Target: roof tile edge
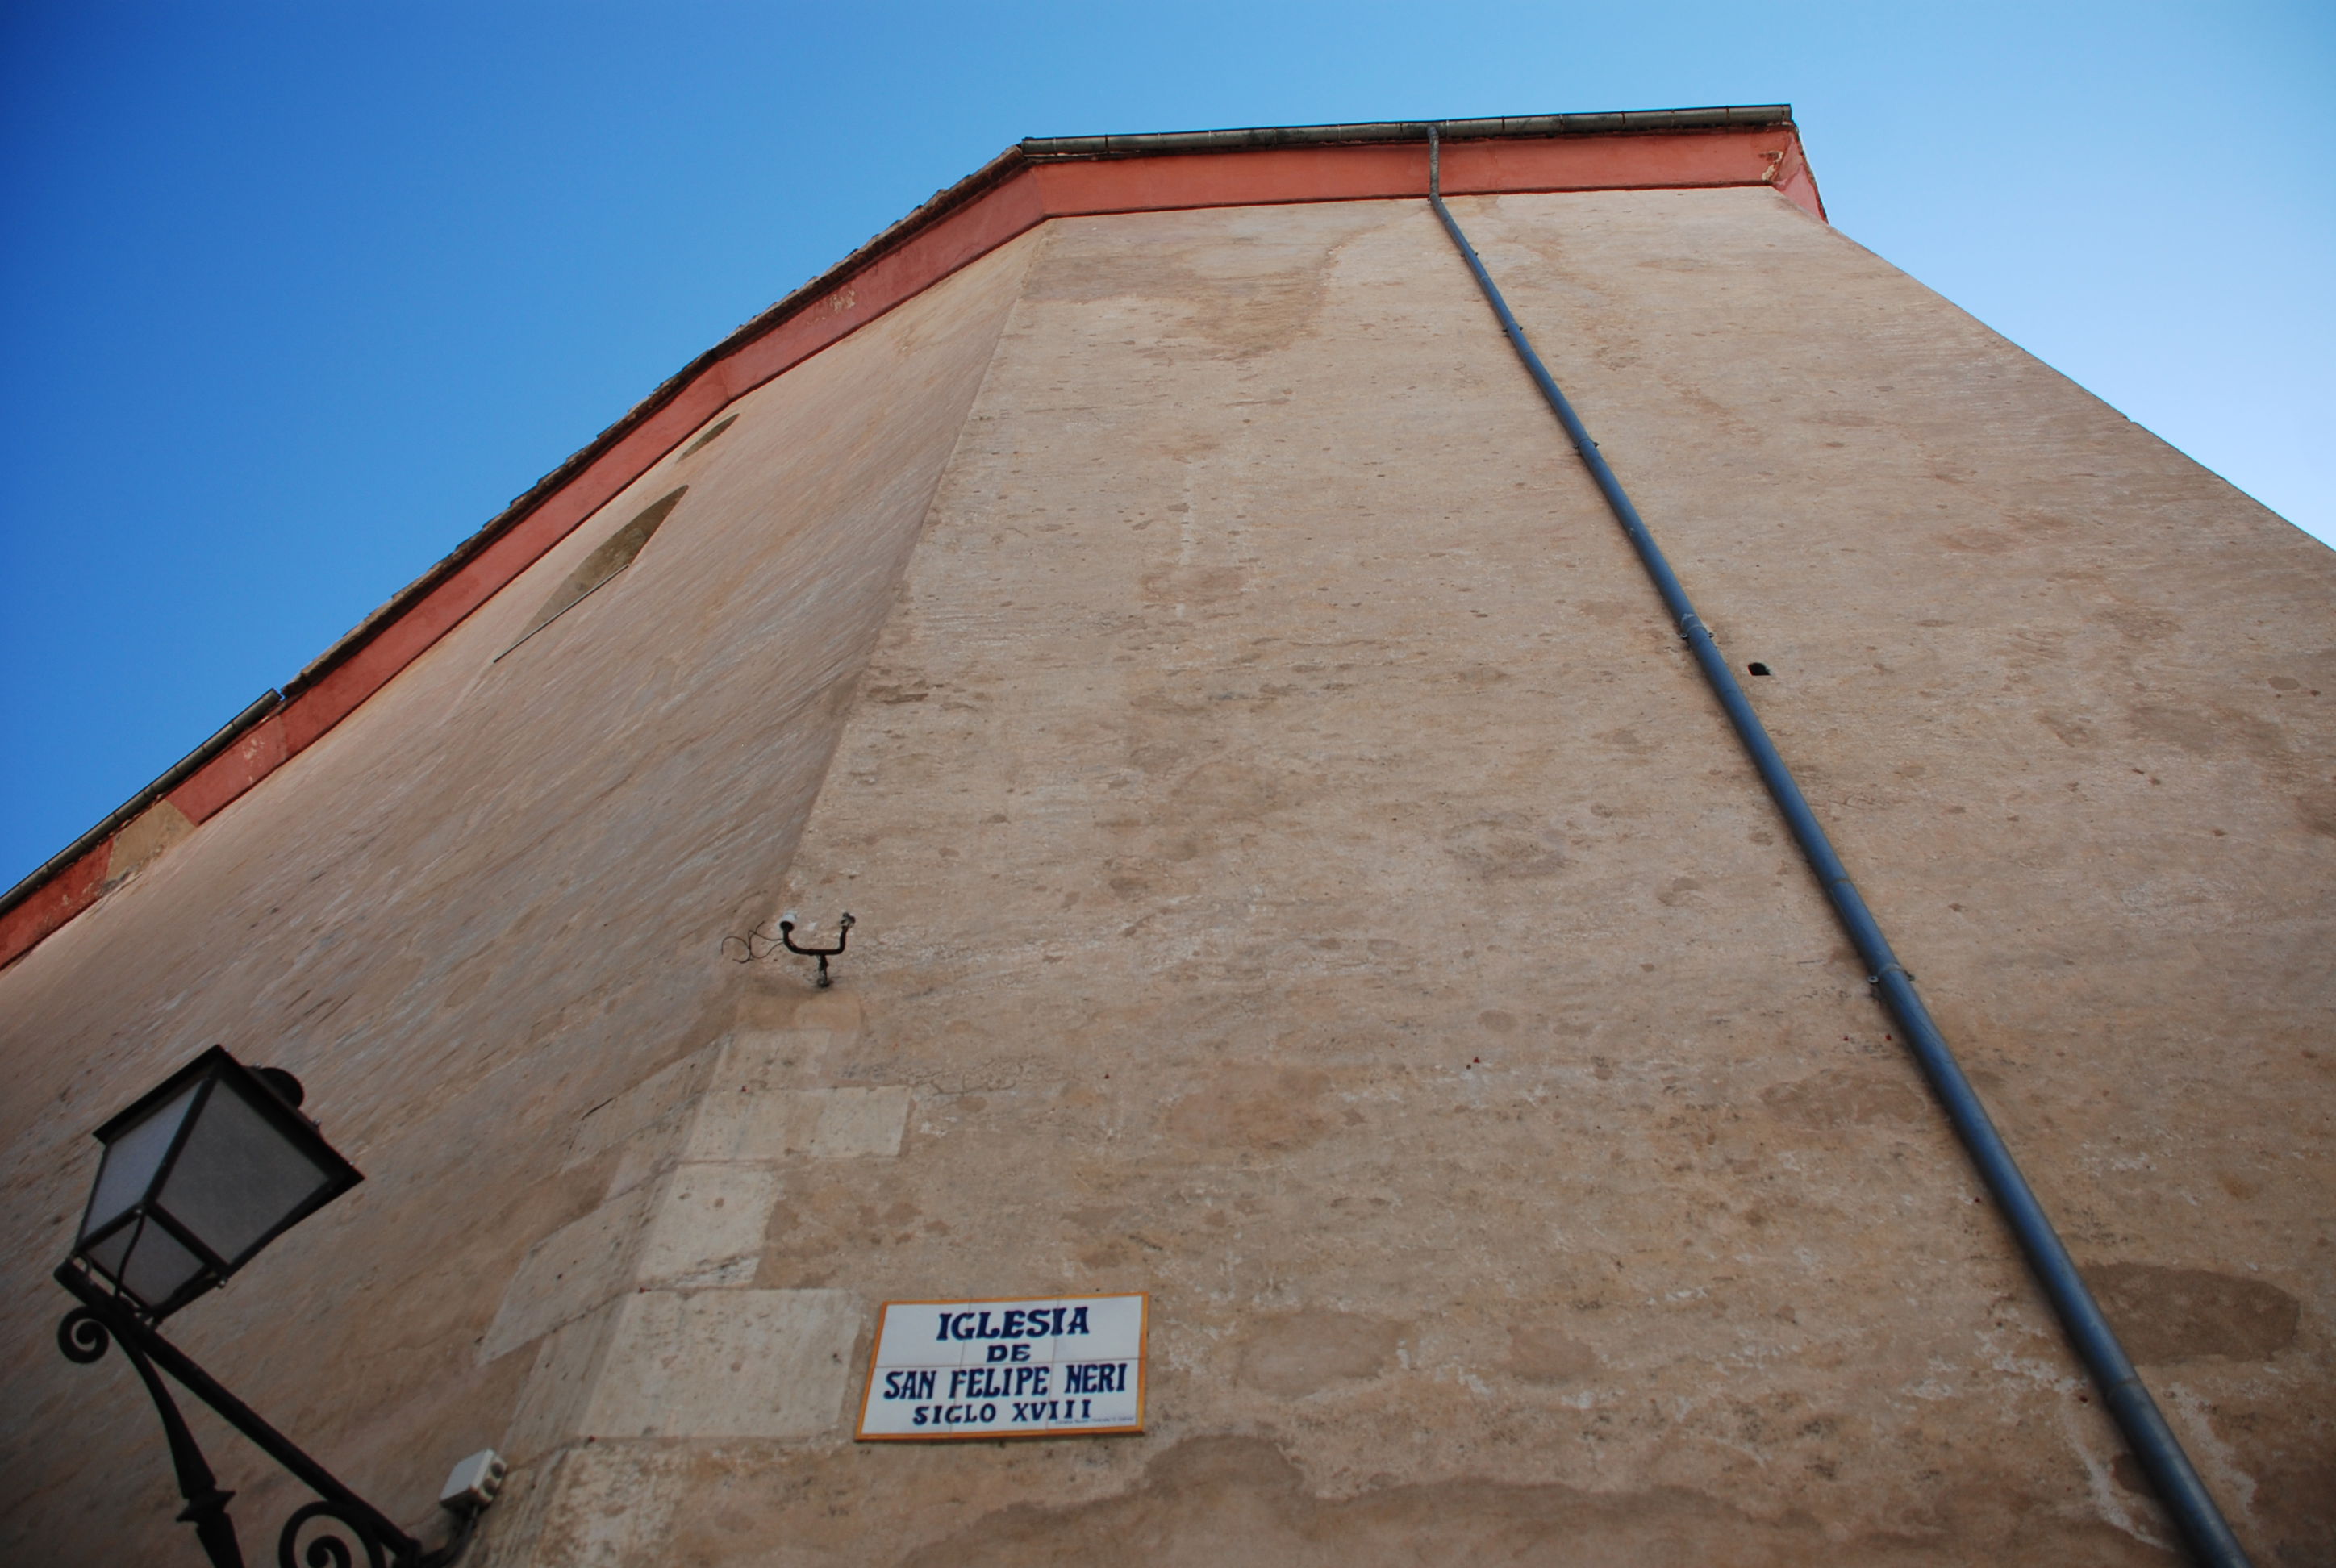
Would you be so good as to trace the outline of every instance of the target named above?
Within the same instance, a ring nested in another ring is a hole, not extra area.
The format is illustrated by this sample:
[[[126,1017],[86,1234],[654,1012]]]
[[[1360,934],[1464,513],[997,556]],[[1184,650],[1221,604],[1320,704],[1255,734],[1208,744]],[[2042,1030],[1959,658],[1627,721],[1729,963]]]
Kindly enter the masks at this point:
[[[1025,139],[1017,150],[1033,161],[1081,158],[1152,156],[1295,146],[1425,141],[1430,123],[1445,142],[1509,137],[1537,137],[1793,125],[1789,104],[1585,112],[1463,120],[1389,122]]]

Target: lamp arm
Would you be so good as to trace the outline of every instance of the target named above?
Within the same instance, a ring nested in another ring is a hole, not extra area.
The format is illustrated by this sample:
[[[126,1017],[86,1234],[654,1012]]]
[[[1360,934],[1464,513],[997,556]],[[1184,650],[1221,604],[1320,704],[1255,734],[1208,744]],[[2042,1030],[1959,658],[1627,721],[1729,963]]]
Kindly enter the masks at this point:
[[[191,1524],[214,1568],[244,1568],[244,1561],[231,1516],[226,1507],[235,1494],[221,1488],[170,1394],[136,1338],[123,1335],[112,1317],[85,1305],[69,1313],[57,1329],[60,1349],[72,1360],[90,1363],[102,1355],[109,1342],[116,1340],[151,1396],[163,1427],[180,1490],[187,1504],[179,1519]]]
[[[161,1417],[187,1510],[179,1517],[192,1524],[216,1568],[245,1568],[226,1505],[232,1494],[221,1490],[153,1367],[158,1366],[321,1498],[294,1513],[279,1538],[278,1557],[285,1568],[294,1568],[296,1534],[310,1520],[328,1519],[356,1537],[370,1568],[447,1568],[468,1543],[470,1520],[463,1520],[447,1547],[431,1553],[279,1433],[187,1356],[70,1263],[55,1270],[54,1279],[83,1303],[64,1318],[58,1329],[59,1347],[69,1359],[86,1364],[102,1357],[109,1339],[118,1343],[148,1387]],[[316,1541],[307,1559],[313,1563],[351,1564],[346,1547],[335,1538]]]

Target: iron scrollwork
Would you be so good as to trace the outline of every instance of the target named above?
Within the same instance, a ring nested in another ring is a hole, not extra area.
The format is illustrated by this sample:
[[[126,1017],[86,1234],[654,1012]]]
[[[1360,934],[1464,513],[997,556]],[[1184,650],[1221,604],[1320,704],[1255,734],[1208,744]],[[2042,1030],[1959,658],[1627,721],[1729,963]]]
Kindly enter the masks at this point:
[[[56,1336],[61,1353],[69,1360],[83,1365],[92,1364],[102,1359],[112,1343],[112,1338],[103,1320],[85,1306],[70,1310],[59,1323]]]
[[[330,1502],[316,1500],[293,1512],[279,1533],[277,1550],[278,1568],[354,1568],[355,1561],[347,1543],[338,1533],[320,1532],[310,1540],[304,1554],[297,1550],[302,1527],[313,1520],[325,1519],[355,1540],[365,1554],[365,1568],[389,1568],[383,1545],[361,1520],[346,1514]]]
[[[466,1547],[475,1524],[475,1514],[462,1516],[446,1545],[429,1551],[260,1418],[123,1302],[109,1295],[87,1274],[67,1264],[54,1276],[82,1302],[62,1318],[55,1331],[60,1352],[74,1364],[92,1365],[116,1344],[146,1387],[160,1416],[186,1509],[178,1517],[192,1525],[214,1568],[246,1568],[227,1505],[235,1494],[220,1488],[161,1375],[164,1371],[319,1496],[291,1514],[277,1538],[277,1568],[356,1568],[361,1559],[365,1568],[449,1568]]]

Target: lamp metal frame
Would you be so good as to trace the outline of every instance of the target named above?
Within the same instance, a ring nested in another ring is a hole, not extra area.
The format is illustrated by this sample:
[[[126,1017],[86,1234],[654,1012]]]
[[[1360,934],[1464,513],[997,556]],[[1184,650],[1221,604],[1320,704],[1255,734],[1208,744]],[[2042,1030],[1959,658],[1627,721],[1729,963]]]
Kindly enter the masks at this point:
[[[159,1321],[220,1284],[281,1234],[365,1180],[361,1173],[326,1141],[321,1131],[267,1076],[240,1063],[222,1047],[214,1045],[96,1129],[92,1135],[110,1146],[115,1135],[194,1086],[198,1094],[171,1135],[170,1145],[137,1198],[92,1232],[87,1229],[87,1217],[98,1196],[94,1188],[84,1212],[83,1231],[77,1232],[73,1254],[81,1259],[126,1228],[156,1225],[202,1264],[200,1271],[168,1298],[152,1304],[123,1292],[150,1320]],[[228,1079],[235,1079],[242,1099],[320,1170],[326,1182],[230,1258],[222,1255],[161,1203],[181,1154],[214,1096],[221,1093]],[[90,1261],[92,1271],[111,1278],[112,1271]]]
[[[290,1514],[279,1534],[278,1568],[293,1568],[303,1560],[312,1568],[350,1568],[358,1560],[338,1536],[325,1533],[313,1537],[305,1554],[298,1552],[300,1533],[314,1521],[326,1520],[353,1538],[367,1568],[448,1568],[468,1545],[477,1512],[461,1514],[453,1537],[441,1548],[426,1548],[260,1417],[84,1270],[70,1262],[56,1269],[54,1278],[81,1302],[59,1322],[58,1348],[70,1361],[90,1365],[102,1357],[109,1344],[118,1344],[151,1395],[161,1422],[185,1507],[177,1517],[192,1525],[214,1568],[244,1568],[244,1560],[228,1505],[234,1493],[222,1489],[160,1374],[164,1372],[319,1496]]]
[[[448,1568],[469,1545],[482,1505],[445,1505],[457,1516],[453,1534],[443,1546],[427,1548],[257,1414],[158,1330],[159,1320],[222,1282],[275,1238],[364,1179],[297,1108],[297,1082],[269,1068],[254,1071],[215,1045],[96,1130],[102,1141],[194,1085],[199,1091],[138,1198],[93,1232],[77,1232],[73,1252],[52,1277],[79,1301],[57,1325],[58,1349],[72,1363],[92,1365],[117,1344],[155,1403],[184,1505],[177,1518],[191,1525],[214,1568],[246,1568],[229,1505],[235,1494],[221,1487],[163,1377],[191,1394],[317,1496],[288,1515],[277,1536],[277,1568]],[[208,1100],[234,1077],[247,1100],[326,1174],[326,1183],[232,1258],[222,1256],[169,1213],[164,1197],[171,1172]],[[203,1264],[200,1272],[161,1301],[147,1302],[85,1254],[126,1225],[159,1224]]]

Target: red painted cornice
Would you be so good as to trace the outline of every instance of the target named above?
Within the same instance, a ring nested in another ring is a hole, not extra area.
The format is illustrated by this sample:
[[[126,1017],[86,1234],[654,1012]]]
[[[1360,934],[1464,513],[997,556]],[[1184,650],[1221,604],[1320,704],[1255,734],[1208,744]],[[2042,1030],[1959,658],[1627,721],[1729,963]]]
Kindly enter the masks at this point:
[[[243,730],[206,744],[211,755],[139,810],[170,809],[195,824],[213,816],[336,726],[444,635],[724,407],[957,271],[1052,218],[1299,202],[1426,198],[1427,173],[1424,124],[1027,141],[998,157],[699,357],[286,684],[279,705],[254,704]],[[1446,122],[1442,179],[1447,195],[1768,186],[1822,220],[1825,211],[1788,112],[1776,109]],[[0,968],[15,961],[145,862],[117,864],[132,816],[122,813],[0,899]]]

